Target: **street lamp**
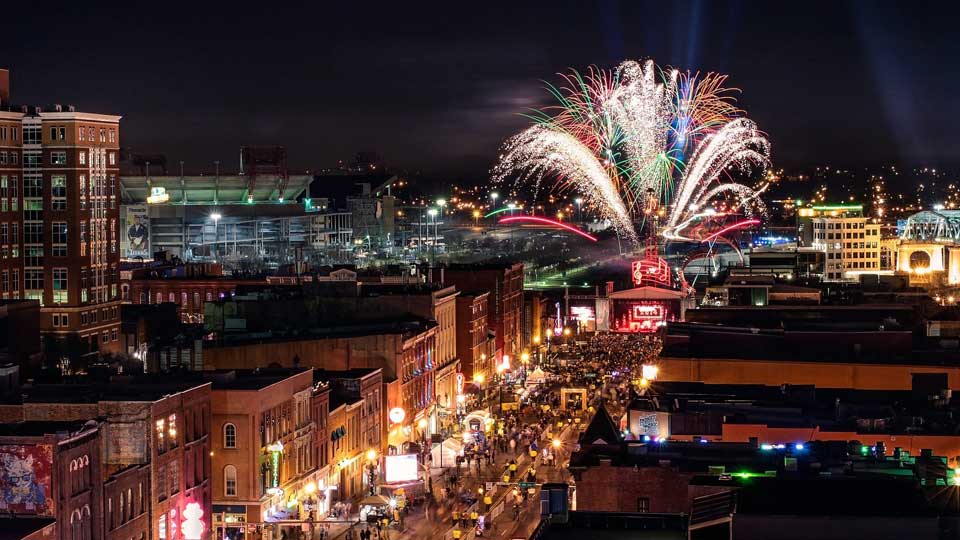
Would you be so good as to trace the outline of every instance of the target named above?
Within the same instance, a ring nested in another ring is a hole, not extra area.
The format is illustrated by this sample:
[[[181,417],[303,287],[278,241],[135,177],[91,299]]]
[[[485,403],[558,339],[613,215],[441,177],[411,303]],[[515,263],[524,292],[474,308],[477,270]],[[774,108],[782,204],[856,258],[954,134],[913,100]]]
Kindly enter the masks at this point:
[[[428,215],[429,215],[434,226],[434,233],[431,237],[430,248],[431,246],[431,267],[433,263],[435,258],[435,247],[437,232],[437,224],[436,217],[438,212],[436,208],[430,208],[428,211]],[[429,235],[429,224],[427,229]]]
[[[475,219],[475,226],[478,226],[478,221],[482,213],[478,210],[474,210],[472,214],[474,219]]]
[[[447,202],[445,198],[438,198],[436,202],[437,205],[440,209],[440,215],[442,221],[443,212],[443,208],[446,206]]]
[[[499,196],[500,195],[496,192],[492,192],[490,195],[490,197],[492,201],[492,206],[495,207],[496,201]]]
[[[513,215],[514,208],[515,210],[517,206],[515,203],[511,202],[507,204],[507,206],[510,211],[510,215]]]
[[[578,221],[582,223],[582,214],[581,210],[583,201],[583,199],[579,197],[577,197],[574,202],[576,203],[578,211]]]

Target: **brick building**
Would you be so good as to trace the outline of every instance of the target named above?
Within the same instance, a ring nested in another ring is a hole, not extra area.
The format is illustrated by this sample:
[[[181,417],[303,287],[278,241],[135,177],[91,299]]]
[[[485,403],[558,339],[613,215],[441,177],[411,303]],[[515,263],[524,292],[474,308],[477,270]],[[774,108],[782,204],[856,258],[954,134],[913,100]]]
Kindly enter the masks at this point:
[[[488,380],[492,380],[493,371],[493,359],[488,353],[488,325],[487,314],[489,293],[485,291],[462,291],[457,298],[456,313],[456,331],[457,356],[461,363],[461,369],[468,380],[473,380],[479,375]]]
[[[314,380],[312,370],[276,368],[217,372],[209,376],[213,380],[212,403],[212,429],[214,436],[212,465],[213,519],[216,538],[258,538],[253,523],[273,523],[280,527],[282,521],[307,519],[316,491],[315,426],[311,404]],[[284,531],[274,530],[279,537]]]
[[[90,350],[117,350],[119,327],[119,291],[118,287],[119,243],[119,116],[75,111],[74,106],[16,107],[9,104],[9,76],[5,70],[0,79],[0,95],[4,96],[0,109],[0,297],[36,299],[41,302],[41,328],[44,334]]]
[[[443,268],[440,273],[434,272],[434,278],[439,278],[444,285],[455,285],[458,290],[489,290],[487,316],[488,325],[496,332],[497,360],[505,354],[515,359],[523,349],[522,329],[523,309],[524,268],[522,263],[490,263],[488,264],[453,264]]]
[[[21,386],[0,407],[0,419],[6,422],[84,421],[102,417],[107,435],[100,451],[104,494],[100,515],[109,516],[111,507],[117,508],[104,526],[104,538],[130,539],[125,534],[134,529],[145,531],[151,540],[172,540],[172,531],[180,531],[184,507],[196,501],[204,512],[205,527],[209,530],[211,510],[209,437],[210,415],[210,384],[197,381],[181,380],[166,376],[116,377],[108,381],[83,380],[66,384],[38,384]],[[129,509],[130,494],[134,494],[134,505],[143,504]],[[141,520],[146,520],[150,527],[143,528]]]
[[[221,265],[209,264],[187,264],[189,265],[151,266],[121,271],[121,296],[123,301],[135,304],[150,304],[171,303],[176,304],[182,323],[204,323],[204,307],[207,302],[222,300],[233,296],[239,287],[246,285],[267,285],[264,279],[238,279],[221,276]]]
[[[380,368],[386,388],[385,403],[386,410],[399,407],[405,410],[405,417],[401,425],[387,426],[389,444],[399,447],[411,439],[409,431],[402,428],[411,426],[416,419],[428,417],[436,398],[435,371],[435,345],[437,326],[431,321],[410,319],[387,323],[366,323],[344,324],[334,329],[318,329],[313,336],[295,340],[280,339],[266,340],[234,336],[222,343],[209,343],[204,345],[204,364],[207,369],[248,369],[275,364],[282,367],[302,366],[330,370],[349,370],[357,368]]]
[[[103,518],[102,500],[101,435],[99,422],[92,421],[34,421],[0,424],[0,453],[5,475],[16,475],[23,479],[25,472],[30,475],[30,494],[26,497],[11,497],[0,503],[0,509],[20,517],[47,517],[56,519],[56,538],[60,540],[73,540],[77,538],[102,539],[108,523]]]

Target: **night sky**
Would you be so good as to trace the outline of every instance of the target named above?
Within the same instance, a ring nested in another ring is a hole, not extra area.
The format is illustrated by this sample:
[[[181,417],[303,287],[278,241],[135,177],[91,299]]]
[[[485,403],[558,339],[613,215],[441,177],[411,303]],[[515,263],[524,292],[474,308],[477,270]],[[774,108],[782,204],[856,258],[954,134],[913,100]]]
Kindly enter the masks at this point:
[[[363,151],[378,151],[388,163],[443,180],[484,180],[502,140],[528,124],[516,113],[547,103],[541,81],[568,67],[612,67],[625,58],[653,57],[661,64],[730,74],[729,85],[741,88],[740,103],[772,138],[774,165],[797,166],[824,163],[848,166],[894,163],[945,166],[960,163],[960,143],[953,123],[960,115],[960,43],[955,32],[960,8],[956,3],[884,2],[566,2],[312,2],[304,8],[281,2],[260,2],[252,8],[239,1],[217,6],[198,0],[190,3],[150,2],[107,5],[91,2],[4,6],[0,24],[0,66],[11,69],[13,103],[72,103],[82,110],[123,114],[123,145],[144,153],[166,153],[171,164],[183,159],[189,169],[211,168],[215,158],[235,166],[241,144],[281,144],[287,147],[292,167],[319,169]]]

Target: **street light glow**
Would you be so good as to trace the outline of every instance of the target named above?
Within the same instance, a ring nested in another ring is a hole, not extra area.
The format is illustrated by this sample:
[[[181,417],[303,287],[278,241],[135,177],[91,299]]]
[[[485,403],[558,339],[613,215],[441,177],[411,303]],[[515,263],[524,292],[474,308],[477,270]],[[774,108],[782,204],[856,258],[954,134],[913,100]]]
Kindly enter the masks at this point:
[[[215,221],[219,221],[222,217],[221,213],[215,212],[211,214],[210,213],[210,218]]]
[[[373,449],[369,449],[366,454],[366,457],[368,461],[373,461],[375,460],[377,456],[377,452]]]

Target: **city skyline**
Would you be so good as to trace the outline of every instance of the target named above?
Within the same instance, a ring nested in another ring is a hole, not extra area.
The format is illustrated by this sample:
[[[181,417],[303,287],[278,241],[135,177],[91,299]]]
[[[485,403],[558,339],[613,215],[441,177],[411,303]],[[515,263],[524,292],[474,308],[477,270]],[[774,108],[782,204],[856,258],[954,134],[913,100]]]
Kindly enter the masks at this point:
[[[593,6],[481,6],[467,17],[437,5],[416,10],[387,5],[368,10],[339,6],[265,13],[214,6],[192,6],[186,18],[176,8],[157,12],[134,7],[55,8],[42,35],[24,26],[12,27],[1,66],[11,70],[13,104],[71,103],[84,110],[123,114],[124,145],[137,152],[166,154],[172,164],[184,159],[188,168],[209,168],[214,159],[233,167],[239,145],[282,144],[289,148],[292,168],[315,170],[352,157],[358,151],[377,151],[388,164],[432,178],[483,180],[495,162],[501,143],[526,124],[520,112],[547,104],[542,81],[557,82],[556,72],[595,65],[609,69],[625,59],[654,57],[664,65],[729,74],[729,85],[742,89],[738,102],[771,138],[773,166],[798,166],[813,162],[852,166],[898,163],[946,167],[960,162],[960,152],[942,119],[953,114],[951,74],[943,70],[957,51],[944,29],[953,8],[916,9],[906,4],[813,3],[801,6],[692,2],[676,5],[604,2]],[[84,23],[110,17],[110,36],[87,37]],[[85,80],[83,85],[62,85],[66,80]],[[59,57],[55,65],[35,59]]]

